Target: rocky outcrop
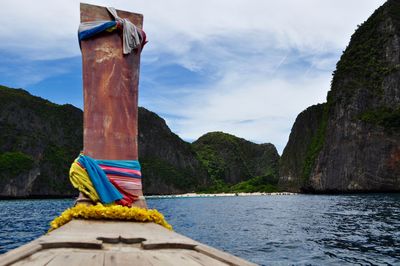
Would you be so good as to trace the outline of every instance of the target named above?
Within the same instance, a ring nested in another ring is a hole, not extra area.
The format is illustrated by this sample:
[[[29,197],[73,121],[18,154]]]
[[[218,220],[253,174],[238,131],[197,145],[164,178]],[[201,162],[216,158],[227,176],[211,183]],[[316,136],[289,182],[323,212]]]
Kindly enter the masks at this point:
[[[322,131],[324,127],[323,123],[324,115],[324,111],[326,104],[318,104],[308,108],[298,115],[290,133],[289,140],[284,150],[280,159],[279,174],[279,186],[285,191],[292,191],[299,192],[300,188],[304,189],[307,185],[307,180],[309,173],[311,155],[310,153],[317,148],[321,141],[321,136],[326,133]]]
[[[221,132],[211,132],[202,136],[192,144],[199,158],[206,167],[210,176],[213,181],[222,181],[228,184],[235,184],[259,176],[272,176],[276,175],[278,168],[279,156],[275,147],[273,144],[256,144],[235,136]]]
[[[333,77],[331,90],[328,95],[320,123],[316,122],[315,128],[319,129],[310,136],[311,140],[302,156],[297,158],[291,150],[293,145],[297,140],[290,139],[287,147],[289,156],[281,159],[281,185],[288,185],[289,176],[298,186],[292,186],[292,190],[299,190],[317,192],[353,192],[376,191],[400,191],[400,2],[395,0],[389,0],[381,7],[364,23],[354,33],[349,44],[338,63]],[[308,134],[295,125],[292,131],[298,131],[296,135]],[[321,117],[319,109],[315,114],[309,115]],[[288,162],[289,159],[296,159],[295,163]]]

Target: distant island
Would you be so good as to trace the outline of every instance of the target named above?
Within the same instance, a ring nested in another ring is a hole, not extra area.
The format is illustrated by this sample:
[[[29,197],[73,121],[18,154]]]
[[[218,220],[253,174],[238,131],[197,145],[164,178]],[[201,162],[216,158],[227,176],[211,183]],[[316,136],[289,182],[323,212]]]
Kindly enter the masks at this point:
[[[256,144],[235,136],[221,132],[207,133],[192,143],[185,142],[170,130],[163,119],[156,114],[143,108],[139,108],[139,157],[141,161],[145,194],[175,194],[192,192],[209,193],[271,192],[284,191],[311,193],[398,192],[400,188],[400,1],[389,0],[355,31],[334,72],[326,103],[311,106],[299,114],[294,124],[287,144],[281,158],[273,144]],[[69,166],[82,149],[82,110],[70,105],[58,105],[34,96],[23,90],[0,86],[0,198],[44,197],[73,197],[76,193],[68,180]]]

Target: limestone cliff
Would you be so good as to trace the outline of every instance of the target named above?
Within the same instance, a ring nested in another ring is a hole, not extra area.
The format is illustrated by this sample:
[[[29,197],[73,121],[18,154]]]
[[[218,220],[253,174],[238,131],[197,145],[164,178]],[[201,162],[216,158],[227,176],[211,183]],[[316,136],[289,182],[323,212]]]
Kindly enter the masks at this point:
[[[333,76],[331,88],[321,115],[318,109],[316,114],[308,114],[305,123],[312,123],[314,129],[307,133],[295,124],[292,130],[293,137],[304,134],[309,134],[309,142],[299,158],[291,148],[297,140],[291,138],[281,162],[281,185],[288,185],[288,177],[298,185],[292,186],[293,190],[321,192],[400,191],[400,1],[394,0],[389,0],[381,7],[364,23],[354,33],[348,46],[341,57]],[[313,121],[313,117],[320,117],[319,121]],[[296,160],[293,165],[287,160]],[[312,113],[317,110],[308,110]]]
[[[318,104],[308,108],[298,115],[290,133],[289,140],[284,150],[280,159],[279,174],[280,178],[279,183],[282,190],[286,190],[299,192],[300,188],[304,188],[308,185],[306,181],[308,176],[306,172],[310,166],[310,153],[313,149],[317,149],[321,138],[317,136],[325,135],[323,121],[325,104]]]
[[[241,138],[221,132],[211,132],[202,136],[193,143],[193,147],[197,154],[200,161],[206,166],[209,175],[214,182],[222,181],[224,183],[229,185],[236,184],[254,178],[260,179],[254,183],[261,183],[257,185],[273,183],[278,170],[279,155],[274,145],[269,143],[265,144],[256,144]]]
[[[0,196],[5,197],[44,196],[66,196],[76,194],[67,177],[70,164],[82,148],[82,111],[70,105],[58,105],[31,95],[22,89],[9,89],[0,85]]]

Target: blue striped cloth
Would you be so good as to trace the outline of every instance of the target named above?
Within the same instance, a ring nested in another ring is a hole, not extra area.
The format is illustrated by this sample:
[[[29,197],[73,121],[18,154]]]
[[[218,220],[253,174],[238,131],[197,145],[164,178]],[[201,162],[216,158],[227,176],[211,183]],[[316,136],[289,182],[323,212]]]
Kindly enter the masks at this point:
[[[135,160],[100,160],[98,159],[95,161],[99,164],[112,167],[125,168],[141,171],[141,167],[139,161]]]
[[[117,22],[115,21],[108,21],[104,22],[92,22],[91,26],[86,26],[85,28],[81,27],[78,33],[79,40],[82,40],[87,39],[91,37],[108,29],[115,27],[117,24]]]
[[[123,198],[123,196],[114,185],[110,182],[105,173],[100,167],[96,161],[90,157],[82,154],[79,157],[78,161],[86,170],[89,176],[90,180],[91,180],[102,203],[111,203],[115,201]]]

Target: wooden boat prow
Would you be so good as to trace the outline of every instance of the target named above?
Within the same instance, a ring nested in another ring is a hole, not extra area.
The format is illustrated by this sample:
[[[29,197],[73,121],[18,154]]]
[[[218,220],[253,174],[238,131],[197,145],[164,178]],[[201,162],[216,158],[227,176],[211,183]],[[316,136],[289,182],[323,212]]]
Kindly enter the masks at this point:
[[[194,265],[256,265],[245,260],[203,244],[153,223],[146,223],[115,221],[89,220],[74,220],[57,229],[27,244],[0,256],[0,265],[55,265],[59,266],[66,265]]]
[[[103,220],[73,220],[61,227],[29,243],[0,256],[0,265],[54,265],[58,266],[69,265],[212,265],[255,265],[244,260],[200,243],[153,223],[146,223]],[[110,34],[106,33],[81,42],[84,98],[84,154],[96,158],[111,160],[138,160],[138,101],[138,90],[140,50],[125,56],[122,51],[121,33]],[[95,20],[108,20],[112,19],[106,8],[81,3],[81,22],[87,22]],[[141,29],[143,24],[143,15],[118,10],[118,14],[123,18],[128,19]],[[131,193],[140,199],[133,203],[137,207],[145,208],[146,205],[141,188]]]

